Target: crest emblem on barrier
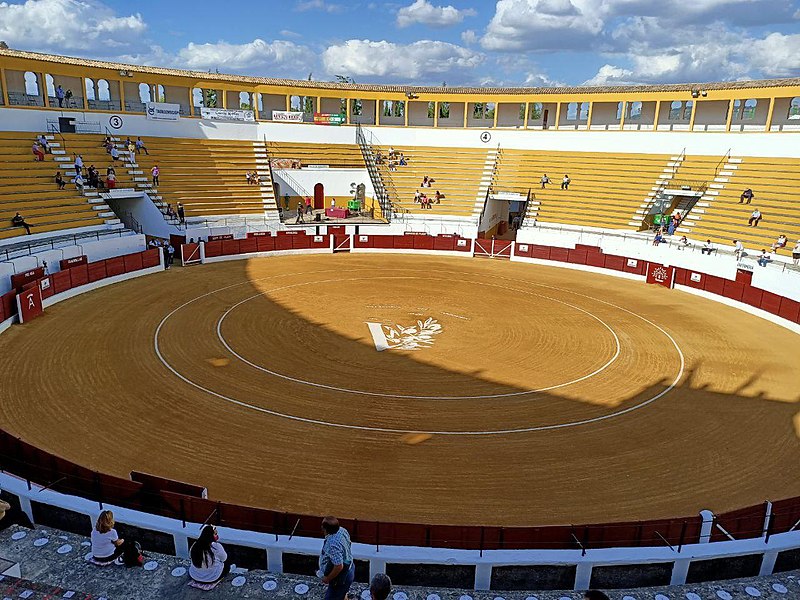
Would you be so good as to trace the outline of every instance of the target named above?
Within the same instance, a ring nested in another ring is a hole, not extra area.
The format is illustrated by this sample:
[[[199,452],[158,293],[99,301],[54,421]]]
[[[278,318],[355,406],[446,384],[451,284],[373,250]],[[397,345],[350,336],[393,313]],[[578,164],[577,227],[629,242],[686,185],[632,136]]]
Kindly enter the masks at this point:
[[[392,350],[409,350],[414,351],[430,347],[434,344],[435,336],[442,332],[442,325],[435,319],[430,317],[425,320],[417,320],[416,324],[404,327],[398,324],[392,325],[384,325],[380,323],[366,322],[372,336],[377,351]]]

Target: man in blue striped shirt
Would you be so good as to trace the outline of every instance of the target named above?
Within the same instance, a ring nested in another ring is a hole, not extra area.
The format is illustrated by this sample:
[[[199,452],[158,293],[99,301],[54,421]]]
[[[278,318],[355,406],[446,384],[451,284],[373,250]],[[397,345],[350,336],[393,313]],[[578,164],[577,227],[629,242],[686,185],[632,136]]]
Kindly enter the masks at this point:
[[[324,600],[344,600],[354,580],[355,567],[352,555],[350,536],[346,529],[340,526],[338,520],[332,516],[328,516],[323,519],[322,528],[325,538],[319,560],[320,572],[322,582],[328,585]]]

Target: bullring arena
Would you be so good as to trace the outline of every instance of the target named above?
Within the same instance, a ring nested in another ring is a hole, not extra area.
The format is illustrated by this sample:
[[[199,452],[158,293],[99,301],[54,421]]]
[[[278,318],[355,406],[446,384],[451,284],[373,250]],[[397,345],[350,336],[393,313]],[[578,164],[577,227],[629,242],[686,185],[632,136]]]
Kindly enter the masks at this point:
[[[346,518],[456,525],[533,525],[654,519],[693,513],[707,507],[719,512],[800,493],[788,466],[799,461],[795,423],[797,335],[778,326],[709,301],[616,279],[553,268],[464,258],[338,255],[286,257],[209,265],[117,285],[56,306],[43,318],[3,336],[4,366],[23,384],[3,407],[3,428],[42,448],[93,469],[123,476],[132,469],[207,486],[211,497],[228,502],[307,514],[337,512]],[[377,351],[367,323],[397,330],[411,347]],[[33,384],[44,371],[56,389]],[[86,417],[66,424],[62,415],[73,412]],[[383,501],[402,491],[403,503]]]
[[[5,376],[0,405],[0,489],[14,524],[0,535],[0,592],[35,591],[34,599],[80,593],[82,598],[195,598],[185,567],[202,526],[213,525],[237,567],[208,597],[300,597],[324,593],[315,573],[321,542],[320,517],[334,513],[352,535],[356,593],[369,600],[365,586],[376,574],[390,574],[399,600],[511,600],[581,599],[588,588],[604,588],[614,600],[800,597],[800,370],[800,240],[800,208],[796,197],[800,79],[615,88],[438,88],[297,81],[162,69],[0,49],[0,204],[9,224],[0,226],[0,365]],[[149,559],[142,570],[99,569],[82,548],[101,509],[113,510],[121,535],[139,541]],[[56,84],[74,91],[65,107],[54,91]]]

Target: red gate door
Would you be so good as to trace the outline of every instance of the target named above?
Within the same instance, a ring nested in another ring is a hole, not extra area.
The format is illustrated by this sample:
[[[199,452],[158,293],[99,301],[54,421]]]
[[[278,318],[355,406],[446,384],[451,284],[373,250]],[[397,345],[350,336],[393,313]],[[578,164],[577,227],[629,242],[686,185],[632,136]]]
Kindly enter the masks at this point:
[[[351,237],[350,235],[335,233],[337,234],[333,234],[334,242],[334,252],[350,252],[351,248]]]
[[[324,194],[324,187],[322,183],[316,183],[314,187],[314,209],[325,209]]]
[[[493,240],[488,239],[476,238],[474,246],[474,257],[492,257],[492,248]]]
[[[513,241],[507,240],[501,240],[483,239],[479,238],[475,240],[474,257],[480,257],[506,259],[510,259]]]
[[[494,240],[494,245],[492,255],[493,258],[510,259],[513,241],[509,240]]]

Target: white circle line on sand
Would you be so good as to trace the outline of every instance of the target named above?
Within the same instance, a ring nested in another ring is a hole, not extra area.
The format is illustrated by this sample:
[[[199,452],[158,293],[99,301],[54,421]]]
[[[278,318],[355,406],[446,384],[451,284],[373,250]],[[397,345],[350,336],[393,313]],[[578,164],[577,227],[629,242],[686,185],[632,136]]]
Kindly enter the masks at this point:
[[[373,392],[346,388],[323,384],[289,376],[272,370],[248,360],[235,351],[224,337],[221,331],[222,324],[227,316],[238,307],[249,301],[267,294],[293,288],[324,283],[338,283],[342,282],[381,279],[422,279],[422,277],[364,277],[306,282],[284,286],[256,294],[242,300],[226,310],[217,322],[216,331],[218,339],[232,355],[242,362],[257,370],[291,382],[332,391],[370,396],[422,400],[467,400],[512,397],[535,394],[569,386],[584,381],[601,373],[617,360],[621,353],[621,344],[618,336],[611,326],[589,311],[554,298],[521,290],[511,289],[510,291],[543,298],[567,306],[585,314],[599,322],[612,334],[615,344],[615,352],[607,362],[593,372],[567,382],[536,389],[496,394],[461,396],[436,396]],[[459,283],[467,283],[502,288],[498,285],[478,282],[455,281]]]
[[[204,387],[187,378],[172,367],[164,358],[159,348],[158,337],[161,330],[168,319],[182,308],[200,299],[230,288],[253,283],[251,280],[224,287],[199,296],[180,305],[174,309],[163,318],[157,327],[154,336],[154,350],[162,364],[177,377],[189,385],[219,399],[240,407],[293,421],[342,429],[397,434],[417,433],[448,436],[478,436],[499,435],[554,430],[596,423],[627,414],[644,407],[663,397],[675,388],[685,372],[685,357],[675,339],[663,328],[639,314],[614,304],[558,287],[532,283],[538,286],[570,293],[600,302],[628,313],[659,330],[670,342],[677,352],[680,364],[677,374],[671,383],[662,391],[649,399],[631,407],[596,417],[564,423],[533,427],[497,430],[473,431],[430,431],[415,429],[398,429],[344,424],[290,415],[234,399]],[[254,280],[260,281],[274,278],[278,276]],[[504,280],[509,278],[497,277]],[[458,274],[470,274],[462,272]]]

